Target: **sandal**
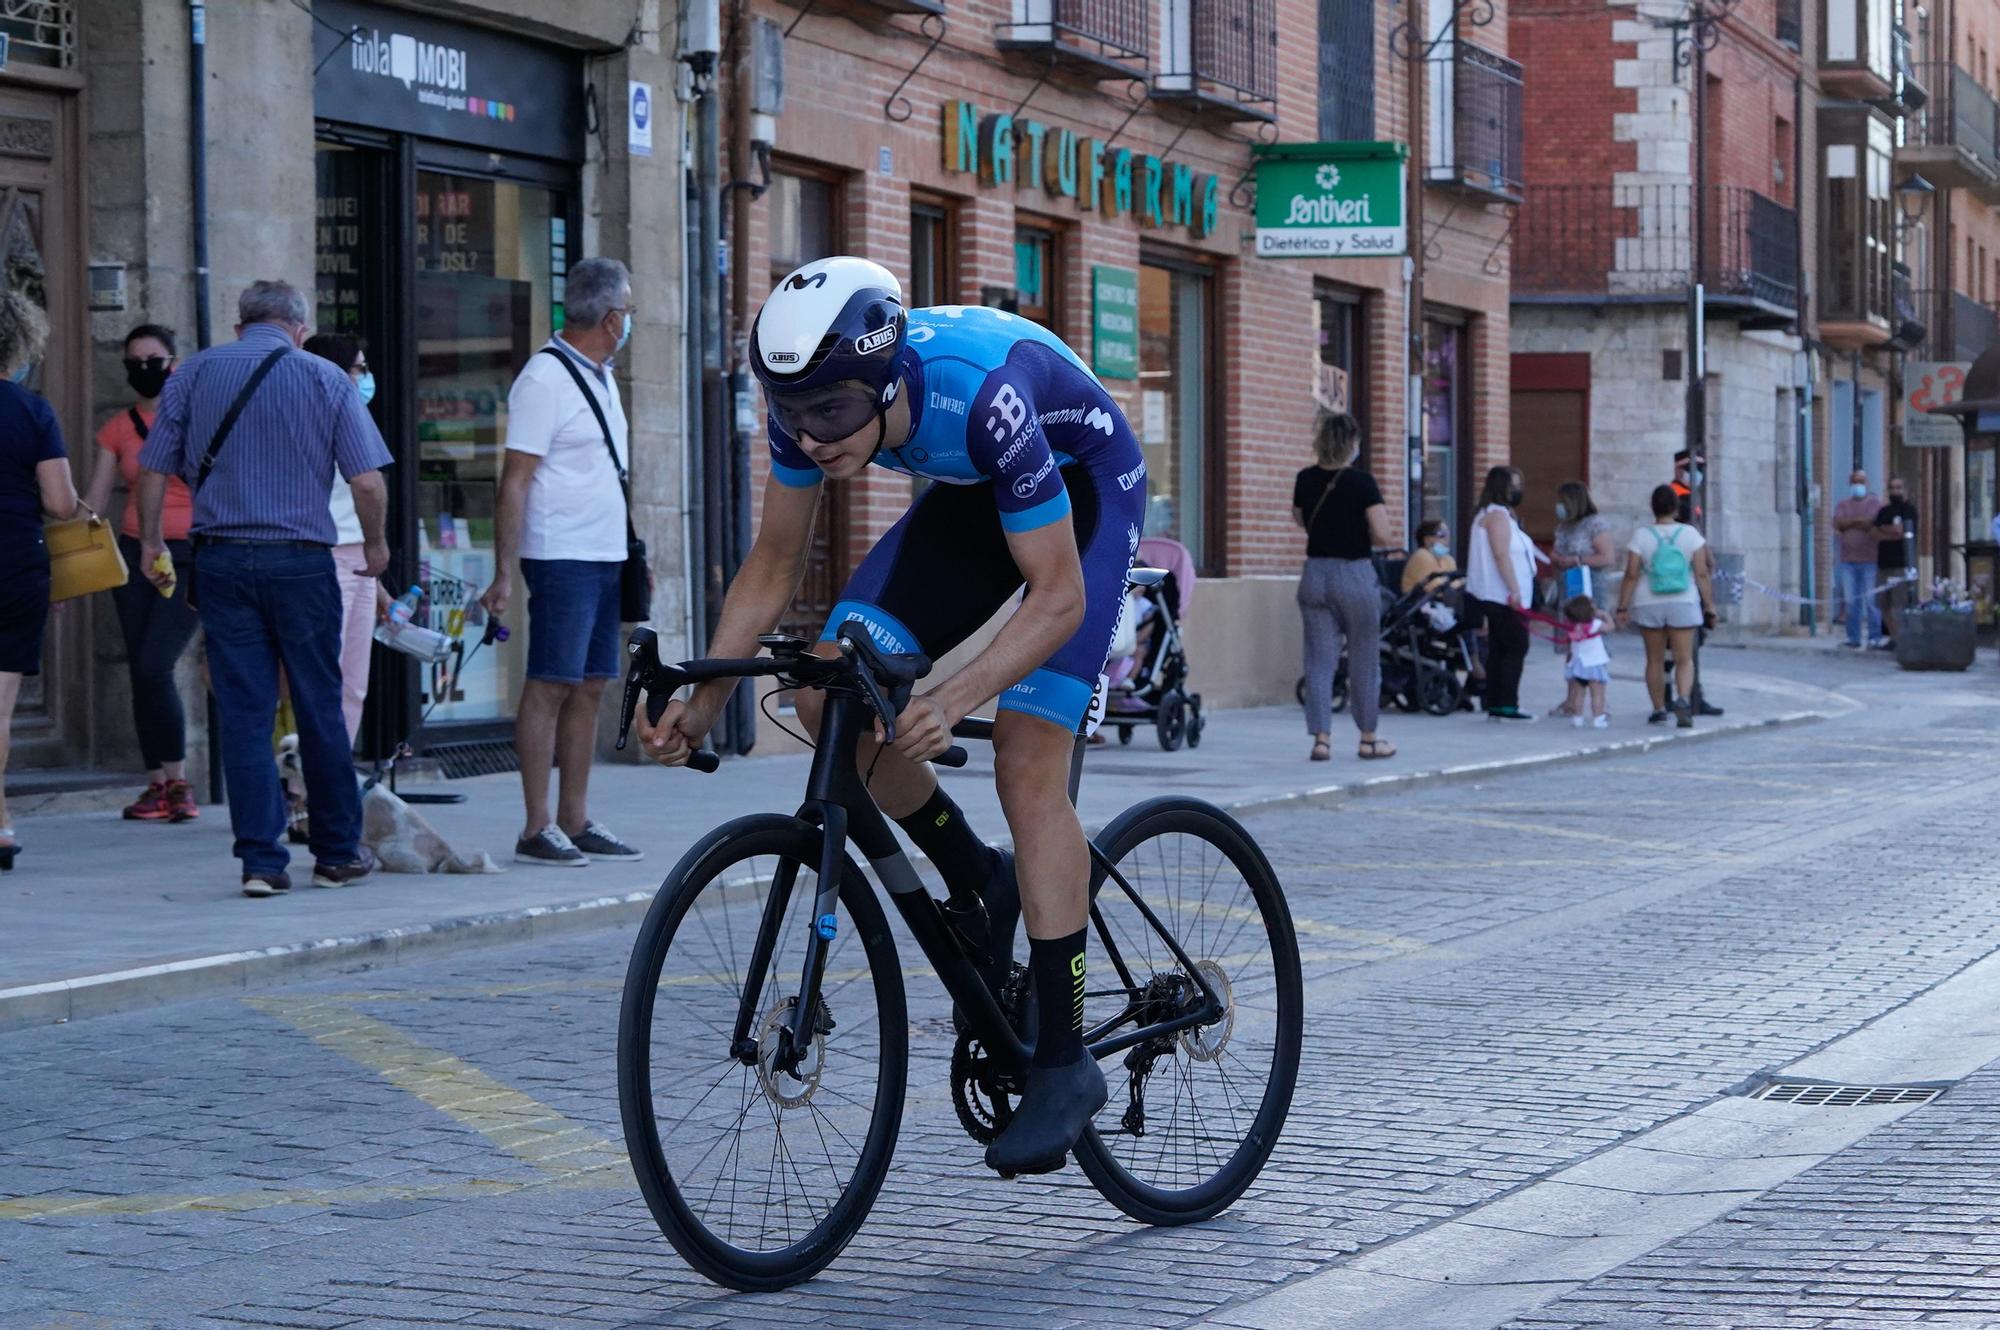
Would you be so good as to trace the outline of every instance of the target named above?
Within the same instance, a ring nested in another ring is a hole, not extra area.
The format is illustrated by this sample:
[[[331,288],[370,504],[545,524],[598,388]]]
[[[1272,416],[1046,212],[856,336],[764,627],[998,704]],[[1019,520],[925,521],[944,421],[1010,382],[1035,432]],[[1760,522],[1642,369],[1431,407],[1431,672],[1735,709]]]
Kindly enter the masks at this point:
[[[1397,750],[1389,741],[1378,739],[1361,740],[1358,749],[1358,757],[1363,760],[1380,760],[1396,756]]]
[[[1309,760],[1317,762],[1330,761],[1331,756],[1329,741],[1315,741],[1311,751]]]

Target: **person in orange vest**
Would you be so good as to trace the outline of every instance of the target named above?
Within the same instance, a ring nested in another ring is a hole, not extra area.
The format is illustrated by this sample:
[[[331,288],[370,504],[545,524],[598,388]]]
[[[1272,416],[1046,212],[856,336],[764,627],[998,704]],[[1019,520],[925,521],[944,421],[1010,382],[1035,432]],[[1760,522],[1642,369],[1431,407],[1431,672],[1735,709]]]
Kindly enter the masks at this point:
[[[1695,490],[1702,482],[1706,459],[1705,454],[1694,454],[1694,462],[1690,467],[1690,450],[1684,449],[1675,454],[1675,473],[1671,486],[1678,500],[1677,520],[1700,529],[1705,529],[1703,506],[1696,501]],[[1697,715],[1722,716],[1725,710],[1708,702],[1702,687],[1699,662],[1699,649],[1706,639],[1709,626],[1705,625],[1696,631],[1697,651],[1695,667],[1695,680],[1690,700]]]

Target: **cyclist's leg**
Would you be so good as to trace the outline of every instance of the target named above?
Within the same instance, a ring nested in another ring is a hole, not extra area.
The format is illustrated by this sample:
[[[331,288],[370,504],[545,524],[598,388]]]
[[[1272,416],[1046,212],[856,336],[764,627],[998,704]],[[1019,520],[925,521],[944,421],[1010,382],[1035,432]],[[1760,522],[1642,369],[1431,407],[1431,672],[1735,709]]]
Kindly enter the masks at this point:
[[[1025,1091],[1010,1125],[987,1151],[987,1164],[1003,1172],[1038,1172],[1056,1168],[1105,1098],[1105,1078],[1082,1044],[1082,1006],[1089,870],[1088,848],[1068,791],[1069,764],[1078,728],[1087,712],[1122,608],[1125,576],[1143,519],[1145,493],[1094,484],[1088,475],[1065,473],[1081,547],[1086,598],[1085,616],[1076,633],[1047,663],[1002,695],[995,739],[999,794],[1015,840],[1017,869],[1030,940],[1030,973],[1037,1006],[1036,1041]]]

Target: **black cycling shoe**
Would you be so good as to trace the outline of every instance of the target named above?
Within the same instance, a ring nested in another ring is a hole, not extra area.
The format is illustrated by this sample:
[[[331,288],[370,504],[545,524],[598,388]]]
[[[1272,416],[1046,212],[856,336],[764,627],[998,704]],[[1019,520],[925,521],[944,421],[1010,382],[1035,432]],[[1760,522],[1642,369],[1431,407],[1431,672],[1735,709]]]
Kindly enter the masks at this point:
[[[1055,1067],[1029,1067],[1026,1088],[1006,1129],[986,1148],[985,1163],[1003,1177],[1054,1172],[1062,1168],[1069,1152],[1095,1114],[1104,1107],[1109,1094],[1105,1078],[1096,1061],[1086,1053],[1073,1062]]]

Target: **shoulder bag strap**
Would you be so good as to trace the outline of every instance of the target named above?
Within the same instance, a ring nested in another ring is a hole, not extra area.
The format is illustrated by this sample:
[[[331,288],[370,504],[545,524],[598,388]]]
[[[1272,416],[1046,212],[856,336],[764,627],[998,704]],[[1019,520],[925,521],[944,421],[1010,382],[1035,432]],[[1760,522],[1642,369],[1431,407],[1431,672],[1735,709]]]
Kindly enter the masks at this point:
[[[194,484],[196,490],[206,480],[214,465],[218,454],[245,407],[270,370],[293,348],[288,345],[273,350],[255,369],[228,409],[213,436],[200,465]]]
[[[564,367],[589,405],[600,427],[605,445],[621,488],[627,498],[629,519],[629,477],[618,456],[605,413],[595,394],[591,392],[577,367],[567,355],[553,347],[543,347],[539,353],[549,355]]]
[[[149,437],[149,428],[146,422],[135,407],[128,407],[128,416],[133,427],[142,443]]]
[[[1334,469],[1306,521],[1305,528],[1309,539],[1318,515],[1337,486],[1341,477],[1348,468],[1344,466]]]

